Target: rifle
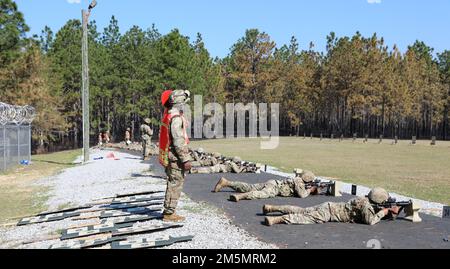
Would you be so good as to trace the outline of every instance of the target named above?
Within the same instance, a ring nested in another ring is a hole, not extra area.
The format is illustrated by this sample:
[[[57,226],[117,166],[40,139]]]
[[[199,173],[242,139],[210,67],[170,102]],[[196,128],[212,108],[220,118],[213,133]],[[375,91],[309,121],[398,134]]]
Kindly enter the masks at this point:
[[[397,202],[395,198],[390,197],[386,202],[379,204],[374,204],[374,208],[378,210],[389,209],[396,207],[400,207],[399,214],[395,214],[391,212],[389,213],[389,217],[394,220],[397,219],[398,215],[406,208],[408,208],[412,207],[413,203],[413,201],[412,200],[408,201],[403,201]]]
[[[310,189],[316,187],[318,190],[318,194],[328,195],[333,194],[331,195],[336,195],[336,182],[331,181],[327,182],[322,182],[322,181],[318,179],[308,183],[305,183],[305,187],[308,189]]]

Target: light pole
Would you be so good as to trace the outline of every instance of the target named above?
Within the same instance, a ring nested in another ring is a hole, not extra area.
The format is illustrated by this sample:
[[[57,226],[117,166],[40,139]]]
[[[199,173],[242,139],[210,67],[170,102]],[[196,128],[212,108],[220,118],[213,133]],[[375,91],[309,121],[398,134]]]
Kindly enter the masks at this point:
[[[83,121],[83,162],[85,163],[89,161],[90,133],[89,107],[89,76],[88,53],[88,25],[89,17],[93,8],[97,5],[96,0],[93,0],[89,6],[88,11],[82,10],[82,33],[83,31],[82,40],[82,99]]]

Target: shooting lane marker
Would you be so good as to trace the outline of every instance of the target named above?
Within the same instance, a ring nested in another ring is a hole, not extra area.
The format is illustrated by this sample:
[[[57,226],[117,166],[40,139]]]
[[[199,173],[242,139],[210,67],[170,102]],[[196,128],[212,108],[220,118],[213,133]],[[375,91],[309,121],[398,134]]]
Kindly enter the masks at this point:
[[[450,219],[450,206],[444,206],[443,209],[443,213],[442,218],[445,219]]]
[[[167,237],[159,238],[155,240],[151,240],[144,238],[145,239],[135,240],[126,241],[112,242],[110,246],[111,248],[112,249],[143,249],[161,247],[168,246],[177,243],[191,241],[194,237],[195,236],[173,237],[169,236]]]
[[[24,218],[16,224],[18,225],[16,226],[22,226],[26,225],[42,223],[47,222],[51,222],[63,220],[69,218],[80,216],[80,212],[71,212],[67,213],[60,213],[41,216]]]
[[[351,193],[353,196],[357,196],[357,185],[352,185],[352,189]]]

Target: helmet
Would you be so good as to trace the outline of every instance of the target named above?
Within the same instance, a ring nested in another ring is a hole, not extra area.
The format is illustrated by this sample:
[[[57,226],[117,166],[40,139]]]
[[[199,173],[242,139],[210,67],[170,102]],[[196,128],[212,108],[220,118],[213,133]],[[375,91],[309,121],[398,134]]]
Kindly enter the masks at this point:
[[[235,157],[231,160],[235,163],[239,163],[243,161],[242,160],[241,158],[236,156],[237,157]]]
[[[216,152],[214,154],[213,152],[213,157],[216,158],[221,158],[222,156],[220,153]]]
[[[173,92],[172,90],[167,90],[163,92],[161,96],[161,102],[164,107],[166,104],[169,100]]]
[[[304,172],[303,169],[300,169],[296,168],[298,169],[294,169],[294,173],[296,177],[301,177],[301,176],[303,173]]]
[[[198,147],[197,152],[201,154],[205,153],[204,149],[203,148],[199,148]]]
[[[301,175],[302,180],[307,183],[309,183],[315,180],[316,177],[312,172],[308,171],[303,171],[303,173]]]
[[[187,103],[190,99],[190,95],[191,95],[190,91],[184,90],[176,90],[172,92],[170,96],[170,101],[171,99],[172,104],[183,104]]]
[[[388,200],[389,198],[389,194],[385,189],[381,188],[375,188],[371,190],[371,191],[368,195],[369,200],[377,204],[380,204]]]
[[[145,123],[150,124],[151,124],[151,119],[149,118],[145,118],[144,121]]]

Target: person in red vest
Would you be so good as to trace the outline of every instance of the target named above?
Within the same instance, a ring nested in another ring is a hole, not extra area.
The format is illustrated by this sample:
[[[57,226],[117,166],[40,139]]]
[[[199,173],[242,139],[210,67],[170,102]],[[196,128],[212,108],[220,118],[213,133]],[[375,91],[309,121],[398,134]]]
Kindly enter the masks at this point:
[[[164,168],[168,177],[166,194],[164,204],[163,221],[172,222],[177,222],[184,221],[185,218],[176,214],[176,208],[182,191],[186,173],[192,168],[191,163],[191,159],[188,146],[189,140],[186,129],[188,123],[183,115],[183,107],[189,100],[190,92],[183,90],[166,90],[161,97],[161,102],[165,109],[160,130],[160,142],[159,161]]]

